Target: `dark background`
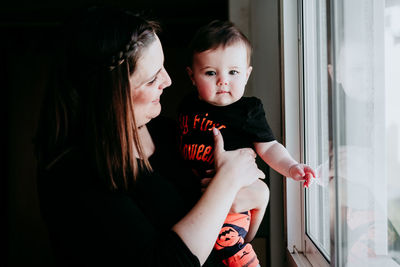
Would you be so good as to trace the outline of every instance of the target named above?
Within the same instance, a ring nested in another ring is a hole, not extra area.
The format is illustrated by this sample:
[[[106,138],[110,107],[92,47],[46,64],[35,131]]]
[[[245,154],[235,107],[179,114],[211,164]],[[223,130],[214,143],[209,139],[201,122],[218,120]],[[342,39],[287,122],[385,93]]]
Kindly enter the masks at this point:
[[[5,136],[1,140],[1,151],[4,151],[1,162],[1,214],[6,216],[2,221],[0,237],[3,249],[0,255],[0,266],[52,266],[52,256],[46,230],[40,215],[36,191],[36,166],[32,142],[36,128],[44,90],[47,85],[50,71],[58,62],[56,56],[60,47],[61,34],[60,29],[63,21],[77,10],[94,5],[118,6],[134,10],[145,10],[148,15],[160,21],[163,30],[160,36],[165,55],[165,66],[172,79],[172,86],[165,91],[161,100],[164,115],[174,117],[176,108],[182,96],[192,87],[186,74],[184,62],[184,51],[189,41],[197,28],[213,19],[228,19],[228,0],[185,1],[171,0],[89,1],[40,1],[15,1],[2,6],[0,10],[0,32],[1,36],[0,57],[1,100],[1,127]],[[264,229],[269,229],[264,226],[261,230],[261,236],[266,234]]]

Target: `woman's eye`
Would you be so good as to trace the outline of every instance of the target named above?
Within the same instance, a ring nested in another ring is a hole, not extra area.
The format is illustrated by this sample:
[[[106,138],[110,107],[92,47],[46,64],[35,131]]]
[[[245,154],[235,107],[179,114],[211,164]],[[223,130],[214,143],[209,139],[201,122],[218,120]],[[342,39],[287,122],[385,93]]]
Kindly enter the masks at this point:
[[[235,75],[240,73],[236,70],[233,70],[229,71],[230,76],[231,75]]]
[[[216,72],[214,71],[208,71],[204,73],[208,76],[215,76],[216,74]]]
[[[155,76],[155,78],[147,83],[148,85],[152,85],[155,81],[156,82],[158,76]]]

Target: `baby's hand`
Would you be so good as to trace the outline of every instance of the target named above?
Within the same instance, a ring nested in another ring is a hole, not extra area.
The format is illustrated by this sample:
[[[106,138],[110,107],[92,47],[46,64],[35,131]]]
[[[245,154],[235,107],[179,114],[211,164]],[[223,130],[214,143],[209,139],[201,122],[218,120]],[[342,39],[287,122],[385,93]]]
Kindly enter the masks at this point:
[[[308,187],[310,184],[313,177],[315,178],[315,174],[314,170],[310,167],[304,164],[293,164],[289,169],[289,173],[290,177],[297,181],[305,181],[304,183],[304,187]]]
[[[309,173],[306,173],[305,177],[305,181],[303,185],[304,187],[308,188],[311,182],[311,179],[314,177],[315,178],[312,173],[308,172]]]

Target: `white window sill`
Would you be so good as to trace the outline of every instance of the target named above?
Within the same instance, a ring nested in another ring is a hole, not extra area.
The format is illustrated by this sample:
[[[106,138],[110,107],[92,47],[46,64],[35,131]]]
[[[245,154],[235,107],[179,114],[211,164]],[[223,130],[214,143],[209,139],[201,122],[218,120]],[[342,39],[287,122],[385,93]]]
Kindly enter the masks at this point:
[[[304,255],[303,253],[291,253],[287,250],[288,267],[312,267],[311,263],[308,260]]]

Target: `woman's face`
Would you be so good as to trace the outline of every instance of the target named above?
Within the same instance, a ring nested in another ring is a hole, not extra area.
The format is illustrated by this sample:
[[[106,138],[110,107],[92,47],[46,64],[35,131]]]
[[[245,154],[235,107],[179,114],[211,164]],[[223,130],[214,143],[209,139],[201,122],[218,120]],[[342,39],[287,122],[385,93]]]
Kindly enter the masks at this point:
[[[148,47],[144,48],[136,64],[136,70],[130,78],[130,84],[132,92],[132,101],[135,114],[136,123],[138,127],[143,126],[151,120],[159,115],[161,111],[160,96],[163,92],[163,89],[171,85],[171,80],[163,65],[164,61],[164,57],[162,47],[159,39],[156,35],[156,40],[149,45]]]

